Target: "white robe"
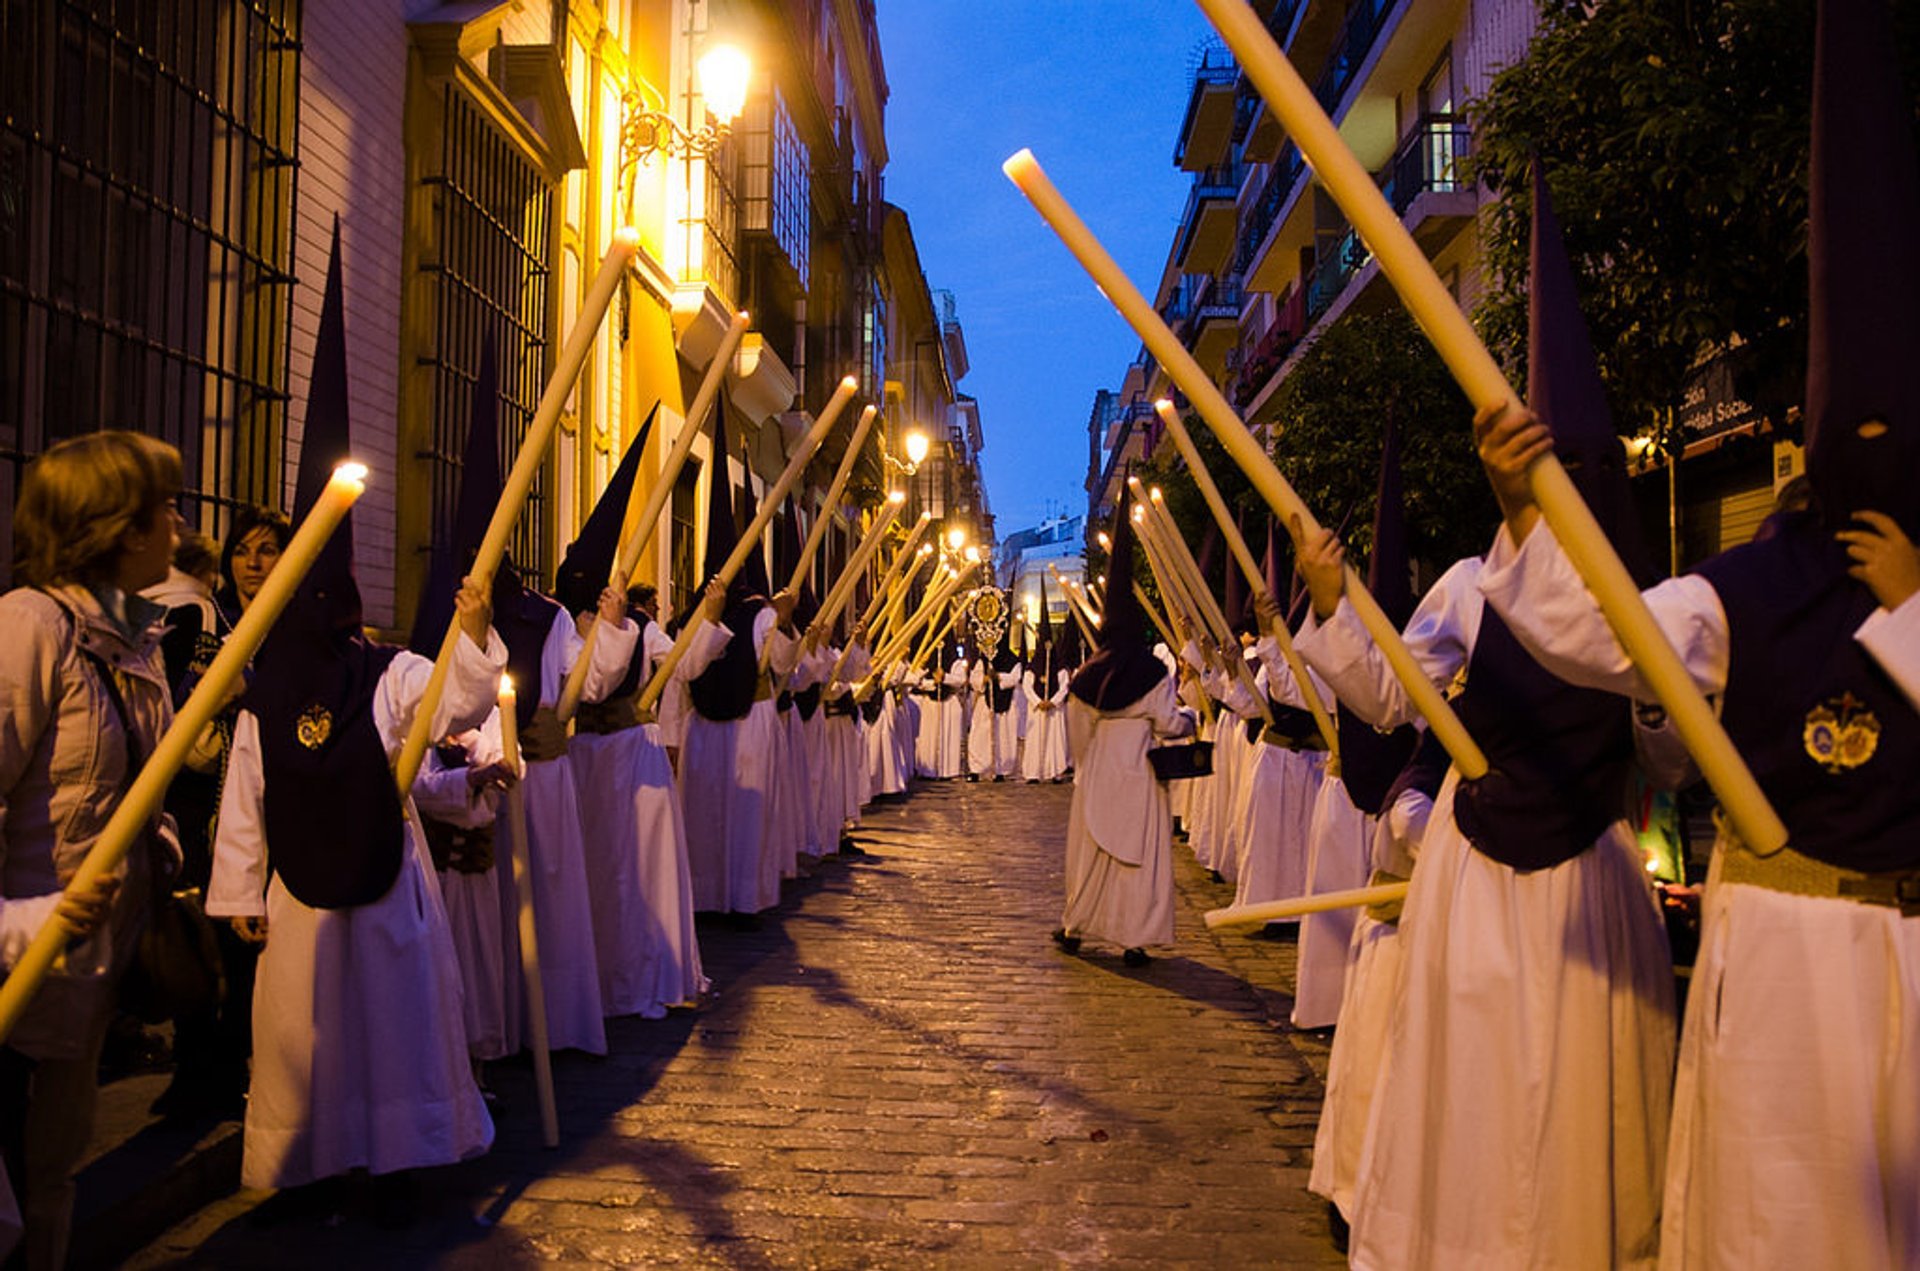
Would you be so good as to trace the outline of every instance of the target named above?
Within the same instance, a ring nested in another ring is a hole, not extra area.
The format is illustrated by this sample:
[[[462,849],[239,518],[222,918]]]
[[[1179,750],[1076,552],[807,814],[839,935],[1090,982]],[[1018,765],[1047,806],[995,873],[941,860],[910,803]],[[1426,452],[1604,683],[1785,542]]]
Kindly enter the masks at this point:
[[[928,674],[929,685],[936,680],[947,691],[944,700],[923,699],[920,730],[925,746],[924,775],[939,779],[950,779],[964,775],[965,706],[962,696],[968,685],[968,669],[965,661],[956,661],[948,670]]]
[[[899,711],[891,690],[875,689],[879,695],[880,707],[872,723],[867,726],[865,738],[870,797],[903,793],[907,786],[908,771],[902,764],[898,742],[900,725]]]
[[[1042,696],[1034,671],[1028,670],[1023,677],[1023,692],[1029,709],[1027,730],[1022,757],[1022,775],[1028,781],[1052,781],[1063,775],[1067,768],[1066,724],[1064,707],[1068,694],[1069,674],[1064,671],[1057,672],[1055,689],[1050,696]]]
[[[1362,911],[1350,946],[1345,989],[1330,1054],[1326,1090],[1316,1131],[1308,1190],[1334,1203],[1349,1223],[1355,1219],[1354,1191],[1375,1094],[1400,993],[1405,951],[1398,923],[1381,921]],[[1401,878],[1410,876],[1433,804],[1425,792],[1411,789],[1403,791],[1378,821],[1373,852],[1373,867]]]
[[[1738,1267],[1909,1267],[1920,1265],[1920,925],[1894,908],[1718,881],[1719,843],[1703,906],[1702,943],[1692,979],[1676,1090],[1664,1201],[1661,1266],[1668,1269]],[[1503,529],[1480,581],[1484,594],[1542,663],[1569,680],[1650,701],[1650,692],[1620,648],[1544,522],[1517,551]],[[1649,607],[1703,693],[1725,691],[1731,634],[1716,592],[1704,578],[1682,575],[1645,593]],[[1891,611],[1877,609],[1853,635],[1920,710],[1920,596]]]
[[[691,814],[686,821],[695,910],[754,913],[773,907],[779,900],[781,865],[770,836],[774,796],[777,712],[771,696],[755,699],[742,719],[711,721],[695,710],[689,718],[681,762],[682,794]],[[798,644],[776,633],[773,609],[764,606],[755,617],[751,643],[756,659],[770,638],[777,640],[769,663],[780,676],[790,672]]]
[[[835,784],[840,780],[825,710],[825,695],[822,691],[811,718],[799,718],[799,733],[805,750],[809,776],[806,805],[812,854],[822,856],[837,850],[842,820],[841,801]],[[831,648],[823,647],[806,654],[797,670],[795,683],[804,689],[823,684],[837,655]]]
[[[242,1185],[250,1187],[290,1187],[363,1167],[376,1174],[456,1162],[483,1153],[492,1143],[493,1127],[472,1076],[462,1013],[461,973],[418,818],[408,802],[402,867],[389,893],[369,905],[318,911],[293,898],[277,873],[269,883],[264,821],[264,775],[257,718],[243,711],[230,748],[206,908],[213,917],[266,916],[270,935],[258,963],[253,1003],[254,1054],[243,1141]],[[473,727],[494,700],[505,659],[504,645],[492,634],[485,652],[465,638],[458,639],[432,736]],[[403,742],[433,669],[429,660],[403,651],[390,665],[375,690],[374,722],[390,758]]]
[[[1667,940],[1632,833],[1618,821],[1577,857],[1551,868],[1519,872],[1474,850],[1453,821],[1454,772],[1436,797],[1402,919],[1405,970],[1354,1195],[1353,1266],[1375,1268],[1648,1266],[1655,1254],[1674,1047],[1672,972]],[[1345,601],[1326,624],[1310,623],[1299,650],[1351,710],[1373,724],[1390,727],[1412,718],[1412,705]],[[1434,683],[1447,686],[1470,661],[1482,616],[1478,559],[1455,564],[1423,599],[1405,632],[1413,656]]]
[[[1265,903],[1304,895],[1307,889],[1312,817],[1324,772],[1325,751],[1295,750],[1261,740],[1254,743],[1246,765],[1237,803],[1239,852],[1234,905]],[[1258,645],[1263,664],[1256,678],[1256,689],[1281,703],[1303,707],[1305,700],[1271,636]]]
[[[997,713],[993,708],[990,687],[996,685],[1003,690],[1017,690],[1021,680],[1021,667],[1005,673],[994,671],[990,660],[976,660],[970,670],[970,685],[974,694],[974,707],[967,740],[967,767],[969,772],[983,778],[1004,777],[1017,774],[1019,738],[1017,717],[1013,709]]]
[[[600,965],[594,924],[594,868],[589,865],[589,846],[570,754],[524,764],[522,781],[528,836],[528,859],[533,885],[533,904],[550,1049],[577,1049],[598,1056],[606,1053]],[[604,626],[595,640],[581,700],[597,703],[620,682],[638,639],[638,628],[628,619],[617,626]],[[539,703],[550,708],[559,700],[572,665],[585,647],[572,615],[557,610],[541,653]],[[519,896],[510,865],[498,877],[506,944],[515,967],[519,959]],[[514,836],[510,818],[502,818],[496,838],[496,857],[510,863]],[[528,999],[522,991],[513,1019],[528,1018]],[[607,851],[608,840],[596,830],[593,851]],[[524,1033],[509,1040],[517,1048],[531,1038]]]
[[[812,843],[810,772],[796,729],[797,713],[791,704],[783,711],[779,709],[776,691],[773,768],[773,794],[769,824],[769,851],[775,856],[782,879],[798,878],[799,859]],[[785,671],[773,667],[772,676],[776,690],[790,683],[799,665],[798,637],[776,630],[773,636]]]
[[[1171,819],[1165,785],[1154,778],[1145,756],[1156,740],[1191,735],[1193,720],[1178,706],[1172,679],[1167,677],[1130,706],[1115,712],[1099,712],[1077,698],[1068,699],[1068,725],[1082,759],[1075,777],[1066,844],[1064,929],[1071,935],[1084,935],[1128,948],[1174,942],[1174,894],[1171,852]]]
[[[589,829],[587,862],[592,892],[592,915],[603,1009],[607,1015],[661,1019],[670,1007],[696,1001],[707,987],[695,932],[685,824],[678,787],[656,724],[647,722],[608,734],[576,732],[568,756],[578,791],[582,822]],[[695,635],[673,675],[684,680],[700,675],[726,646],[726,629],[706,624]],[[645,628],[642,656],[648,678],[674,644],[656,622]]]
[[[518,1050],[518,966],[508,966],[499,882],[501,871],[512,868],[506,856],[496,856],[494,868],[476,874],[449,869],[436,873],[462,977],[464,1021],[469,1053],[478,1060],[496,1060]],[[429,749],[412,793],[421,817],[468,829],[494,826],[501,802],[500,792],[490,789],[475,791],[468,783],[469,772],[500,760],[497,725],[490,730],[472,729],[455,739],[467,750],[468,767],[445,767],[434,750]]]

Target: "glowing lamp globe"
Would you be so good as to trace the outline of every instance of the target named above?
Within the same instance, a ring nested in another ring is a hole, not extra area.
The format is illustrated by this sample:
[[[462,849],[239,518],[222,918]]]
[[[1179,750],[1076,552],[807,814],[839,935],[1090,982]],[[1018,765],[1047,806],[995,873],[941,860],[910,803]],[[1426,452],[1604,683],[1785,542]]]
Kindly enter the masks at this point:
[[[751,62],[745,52],[736,46],[723,43],[710,46],[700,58],[696,68],[699,90],[709,112],[722,122],[730,123],[739,117],[745,106],[751,72]]]
[[[916,467],[925,461],[930,451],[930,441],[924,432],[915,430],[907,433],[904,439],[905,453],[910,464]]]

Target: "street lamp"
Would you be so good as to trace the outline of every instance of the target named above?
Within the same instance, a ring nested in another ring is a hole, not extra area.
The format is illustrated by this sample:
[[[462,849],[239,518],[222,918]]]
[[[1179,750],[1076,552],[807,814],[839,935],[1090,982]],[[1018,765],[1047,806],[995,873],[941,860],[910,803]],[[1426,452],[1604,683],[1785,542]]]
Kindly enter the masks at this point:
[[[882,454],[883,464],[890,469],[897,470],[907,477],[913,477],[930,452],[930,440],[922,430],[916,428],[907,432],[901,440],[907,459],[903,462],[884,450]]]
[[[947,532],[946,539],[949,549],[958,553],[966,544],[967,534],[965,528],[957,525],[950,528]]]
[[[697,62],[694,74],[710,120],[696,132],[676,121],[669,112],[650,106],[637,83],[623,94],[620,151],[621,170],[631,198],[632,169],[650,162],[654,155],[707,159],[729,138],[733,124],[744,109],[751,73],[751,59],[739,47],[722,41],[711,44]]]

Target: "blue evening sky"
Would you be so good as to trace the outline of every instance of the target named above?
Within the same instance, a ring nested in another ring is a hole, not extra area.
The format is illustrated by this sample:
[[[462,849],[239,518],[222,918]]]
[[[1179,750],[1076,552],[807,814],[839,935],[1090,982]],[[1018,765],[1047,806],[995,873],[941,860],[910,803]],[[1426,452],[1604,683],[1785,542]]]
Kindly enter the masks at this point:
[[[1212,30],[1195,4],[1182,0],[877,0],[881,45],[888,81],[886,197],[908,213],[929,285],[954,292],[972,369],[958,387],[979,399],[986,448],[981,459],[1000,537],[1036,523],[1050,511],[1084,512],[1088,414],[1097,388],[1116,388],[1140,343],[1001,170],[1004,158],[1027,146],[1138,286],[1152,295],[1191,182],[1171,161],[1198,51]]]

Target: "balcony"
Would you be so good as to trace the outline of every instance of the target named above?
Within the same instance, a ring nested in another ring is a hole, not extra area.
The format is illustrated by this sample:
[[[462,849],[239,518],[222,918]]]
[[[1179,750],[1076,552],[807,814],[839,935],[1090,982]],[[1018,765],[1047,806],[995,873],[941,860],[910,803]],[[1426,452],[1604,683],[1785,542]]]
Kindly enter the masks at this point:
[[[1298,148],[1289,142],[1281,152],[1260,195],[1249,209],[1241,230],[1235,256],[1234,270],[1244,277],[1250,273],[1266,242],[1276,220],[1290,201],[1290,197],[1304,170],[1304,163]]]
[[[1225,266],[1233,255],[1237,222],[1236,204],[1242,169],[1230,163],[1200,172],[1195,178],[1182,219],[1175,257],[1177,267],[1187,274],[1214,274]]]
[[[1324,238],[1309,280],[1306,295],[1306,321],[1309,327],[1320,318],[1341,294],[1352,279],[1371,260],[1371,254],[1355,232],[1349,229],[1336,237]]]
[[[1195,173],[1215,167],[1226,160],[1235,129],[1237,69],[1229,52],[1215,45],[1206,49],[1195,72],[1190,98],[1174,154],[1174,163],[1181,169]]]
[[[1405,138],[1377,179],[1386,197],[1424,249],[1431,250],[1449,237],[1476,212],[1476,197],[1465,171],[1471,135],[1465,118],[1447,113],[1425,116]]]
[[[1327,113],[1337,119],[1340,104],[1363,64],[1397,0],[1355,0],[1336,39],[1326,66],[1314,86],[1315,96]]]
[[[1226,355],[1236,344],[1244,295],[1237,280],[1223,281],[1207,278],[1193,299],[1184,341],[1196,359],[1212,378],[1218,381],[1223,372]]]

